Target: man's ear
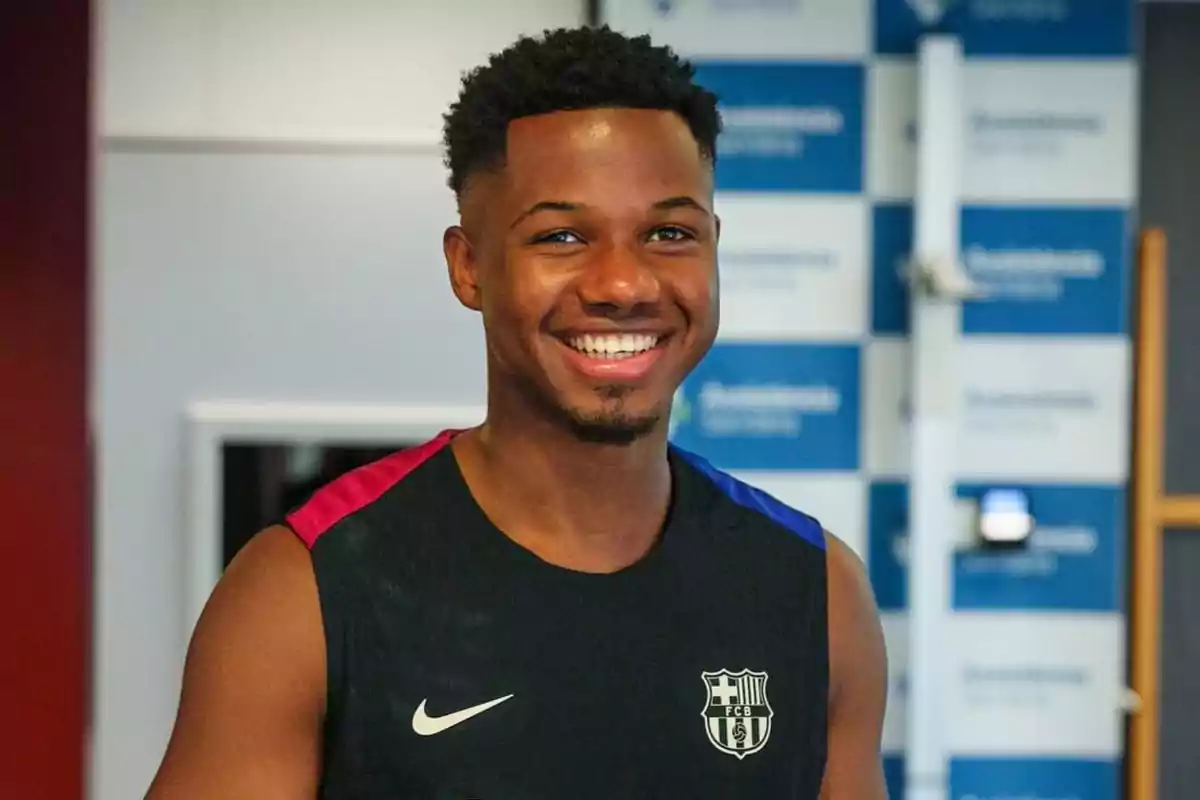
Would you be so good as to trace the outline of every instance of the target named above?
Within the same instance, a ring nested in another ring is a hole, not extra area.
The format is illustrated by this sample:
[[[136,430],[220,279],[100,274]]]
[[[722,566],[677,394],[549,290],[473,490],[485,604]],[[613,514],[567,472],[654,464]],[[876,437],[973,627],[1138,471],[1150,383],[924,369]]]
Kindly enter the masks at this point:
[[[448,269],[449,277],[453,292],[463,306],[476,311],[481,310],[481,293],[478,280],[478,265],[476,251],[462,226],[453,226],[445,230],[443,237],[443,250]]]
[[[714,215],[715,231],[716,243],[719,244],[721,232],[721,217]]]

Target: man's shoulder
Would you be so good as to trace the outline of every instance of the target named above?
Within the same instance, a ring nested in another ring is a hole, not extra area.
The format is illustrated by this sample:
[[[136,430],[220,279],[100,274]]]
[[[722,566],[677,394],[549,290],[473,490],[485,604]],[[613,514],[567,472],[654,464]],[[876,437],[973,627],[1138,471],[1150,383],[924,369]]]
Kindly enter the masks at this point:
[[[813,516],[754,485],[712,465],[707,459],[695,453],[672,446],[672,452],[691,469],[702,484],[726,507],[736,509],[740,520],[757,522],[759,527],[785,531],[809,546],[822,551],[826,550],[826,533],[820,521]]]
[[[431,484],[426,475],[428,468],[440,458],[447,456],[455,431],[445,431],[416,446],[404,449],[349,471],[320,487],[302,503],[284,516],[283,524],[311,550],[321,541],[327,541],[337,530],[352,527],[362,528],[357,523],[403,512],[406,517],[419,514],[421,503],[436,499],[436,480]]]

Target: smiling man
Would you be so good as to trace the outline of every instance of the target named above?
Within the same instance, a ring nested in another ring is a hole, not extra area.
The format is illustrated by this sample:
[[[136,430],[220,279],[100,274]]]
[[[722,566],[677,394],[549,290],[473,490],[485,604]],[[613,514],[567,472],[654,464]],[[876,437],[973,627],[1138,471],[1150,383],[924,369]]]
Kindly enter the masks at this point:
[[[149,795],[153,800],[343,798],[527,800],[715,799],[880,800],[885,797],[879,750],[886,689],[884,646],[873,598],[858,559],[815,520],[668,444],[668,419],[675,390],[711,347],[718,329],[717,220],[712,208],[719,117],[714,96],[693,83],[691,66],[646,40],[590,27],[523,39],[468,76],[445,124],[451,187],[459,201],[460,221],[443,236],[450,282],[460,303],[479,313],[486,333],[488,413],[479,428],[453,432],[355,471],[328,485],[241,551],[218,585],[193,636],[175,730]]]

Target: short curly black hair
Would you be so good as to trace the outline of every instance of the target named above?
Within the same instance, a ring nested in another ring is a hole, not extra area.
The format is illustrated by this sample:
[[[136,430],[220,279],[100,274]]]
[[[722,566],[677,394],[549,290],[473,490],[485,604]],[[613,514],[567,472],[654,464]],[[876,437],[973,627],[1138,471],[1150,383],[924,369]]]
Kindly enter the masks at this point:
[[[540,38],[525,36],[463,77],[460,95],[444,116],[445,163],[449,171],[449,187],[460,197],[469,175],[501,166],[505,157],[508,126],[514,119],[558,111],[608,107],[670,110],[679,114],[686,122],[703,155],[715,165],[717,137],[722,127],[715,94],[694,83],[695,68],[666,46],[654,46],[648,36],[626,36],[604,25],[544,31]]]

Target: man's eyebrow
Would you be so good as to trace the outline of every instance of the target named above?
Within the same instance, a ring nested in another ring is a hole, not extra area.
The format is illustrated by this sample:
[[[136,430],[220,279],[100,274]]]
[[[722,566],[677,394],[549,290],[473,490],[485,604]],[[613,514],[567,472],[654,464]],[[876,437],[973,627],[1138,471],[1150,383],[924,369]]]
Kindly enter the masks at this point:
[[[537,213],[544,211],[556,211],[565,212],[576,211],[586,207],[582,204],[564,201],[540,201],[531,206],[517,216],[515,220],[510,224],[510,229],[515,227],[527,218]]]
[[[669,210],[679,208],[689,208],[700,211],[708,215],[712,214],[705,206],[693,198],[688,196],[675,196],[657,202],[652,205],[655,210]]]

